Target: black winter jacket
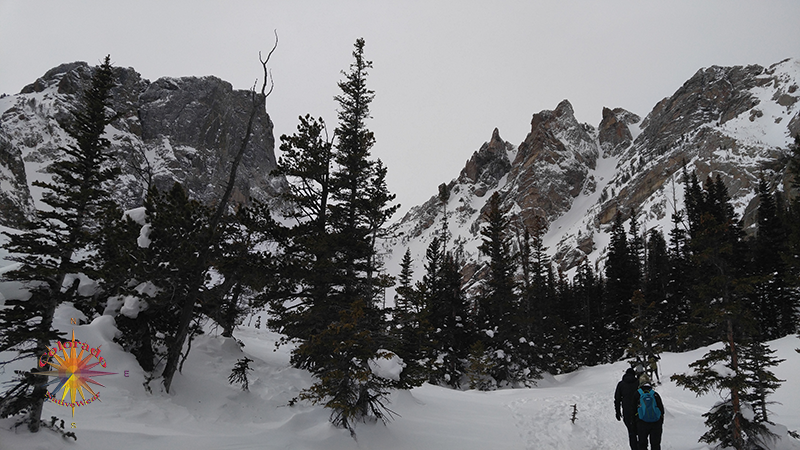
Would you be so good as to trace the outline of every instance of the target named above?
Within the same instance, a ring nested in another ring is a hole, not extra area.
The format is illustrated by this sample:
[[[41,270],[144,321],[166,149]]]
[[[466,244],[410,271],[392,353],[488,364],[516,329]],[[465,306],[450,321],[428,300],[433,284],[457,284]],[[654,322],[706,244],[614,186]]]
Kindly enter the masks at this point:
[[[620,415],[620,407],[622,410],[622,416],[627,419],[632,418],[636,415],[638,398],[638,380],[634,373],[626,373],[618,384],[616,388],[614,399],[615,403],[615,412]]]

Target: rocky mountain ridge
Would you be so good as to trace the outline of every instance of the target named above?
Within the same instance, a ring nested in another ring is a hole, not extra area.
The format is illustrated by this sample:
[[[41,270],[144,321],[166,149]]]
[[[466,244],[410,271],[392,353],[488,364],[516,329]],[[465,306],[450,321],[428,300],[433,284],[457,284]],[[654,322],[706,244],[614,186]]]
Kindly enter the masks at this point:
[[[265,200],[275,195],[282,187],[283,180],[270,177],[269,173],[275,166],[273,126],[262,101],[254,105],[250,91],[233,90],[231,84],[214,77],[161,78],[153,82],[143,79],[134,69],[118,67],[114,69],[117,84],[112,91],[112,111],[117,117],[107,130],[107,136],[123,173],[113,192],[116,198],[124,207],[140,206],[149,185],[167,189],[176,181],[180,181],[193,197],[210,204],[220,198],[228,179],[231,162],[243,139],[252,107],[257,109],[252,135],[239,169],[233,196],[233,202],[246,202],[253,198]],[[71,140],[63,128],[84,89],[88,86],[94,68],[83,62],[60,64],[17,94],[0,98],[0,225],[19,226],[40,206],[41,192],[30,184],[34,180],[49,180],[45,168]]]
[[[483,216],[489,197],[496,191],[511,216],[514,232],[542,230],[548,250],[562,270],[568,270],[583,261],[601,262],[608,241],[607,226],[617,212],[629,219],[634,213],[643,230],[658,226],[667,231],[671,212],[682,208],[683,196],[680,178],[683,170],[696,171],[701,178],[713,173],[722,175],[740,215],[751,224],[757,179],[764,175],[777,189],[790,190],[785,169],[785,156],[792,137],[800,132],[799,93],[800,60],[786,60],[766,68],[760,66],[712,67],[701,69],[670,96],[662,99],[644,119],[622,108],[604,108],[598,126],[577,122],[569,100],[532,115],[530,132],[518,146],[502,139],[496,127],[489,140],[471,155],[457,177],[439,187],[438,195],[409,211],[393,228],[385,243],[388,273],[396,274],[404,248],[411,248],[417,274],[421,273],[426,248],[447,217],[448,247],[458,249],[470,269],[468,275],[478,271],[483,259],[478,251]],[[150,83],[131,68],[116,68],[118,86],[114,87],[112,110],[118,117],[107,132],[124,172],[114,194],[124,206],[138,206],[149,183],[164,188],[180,180],[194,197],[213,204],[226,184],[230,161],[242,138],[252,103],[249,91],[234,91],[230,84],[214,77],[162,78]],[[81,62],[59,65],[15,95],[0,98],[0,225],[18,226],[40,206],[41,192],[29,186],[34,179],[47,180],[46,166],[70,140],[62,126],[81,91],[86,87],[94,68]],[[237,178],[234,200],[267,199],[282,189],[284,180],[271,178],[268,174],[276,166],[271,121],[261,104],[257,113],[253,136]]]
[[[411,249],[418,275],[423,269],[425,249],[447,216],[451,248],[457,249],[471,268],[465,274],[466,283],[483,260],[478,251],[482,214],[492,193],[498,192],[511,217],[512,231],[545,229],[544,241],[559,268],[565,272],[586,260],[595,263],[602,261],[609,238],[607,231],[614,216],[618,211],[628,220],[634,215],[642,230],[658,227],[668,232],[671,212],[683,208],[682,171],[696,171],[702,180],[710,174],[721,174],[740,216],[744,217],[746,225],[752,224],[757,201],[755,191],[760,175],[766,178],[777,190],[790,191],[785,165],[789,145],[800,130],[799,86],[800,61],[789,59],[766,68],[760,66],[712,67],[701,69],[673,94],[659,102],[644,119],[621,108],[604,108],[599,126],[577,123],[571,104],[565,99],[554,109],[533,114],[530,134],[518,146],[502,141],[496,128],[491,139],[475,152],[457,178],[440,187],[440,194],[412,210],[395,224],[386,245],[388,273],[397,273],[400,258],[407,248]],[[440,195],[444,188],[449,195]]]

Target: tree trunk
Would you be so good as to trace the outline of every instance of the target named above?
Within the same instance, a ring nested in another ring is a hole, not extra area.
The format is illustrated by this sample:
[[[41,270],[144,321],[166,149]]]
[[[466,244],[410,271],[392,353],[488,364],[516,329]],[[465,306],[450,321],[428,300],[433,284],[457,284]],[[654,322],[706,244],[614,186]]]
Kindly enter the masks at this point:
[[[33,403],[30,410],[28,427],[30,432],[34,433],[39,432],[43,407],[46,397],[46,388],[48,377],[40,375],[34,375],[34,389],[32,393]],[[50,297],[50,301],[42,316],[42,320],[40,327],[43,333],[48,334],[52,328],[53,321],[55,310],[58,304],[57,294],[61,293],[57,291],[54,293],[51,288],[49,293]],[[48,351],[50,341],[43,339],[37,339],[37,354],[43,354]],[[37,365],[31,372],[34,374],[42,369]]]
[[[738,450],[744,450],[744,443],[742,439],[741,408],[740,397],[740,393],[737,388],[731,388],[731,398],[733,413],[733,440],[734,444]],[[728,343],[731,359],[731,369],[736,377],[738,373],[738,357],[736,345],[734,338],[733,324],[730,318],[727,321],[727,335]]]
[[[236,322],[236,312],[240,296],[243,289],[242,284],[237,282],[233,288],[233,292],[223,319],[223,328],[222,337],[232,337]]]

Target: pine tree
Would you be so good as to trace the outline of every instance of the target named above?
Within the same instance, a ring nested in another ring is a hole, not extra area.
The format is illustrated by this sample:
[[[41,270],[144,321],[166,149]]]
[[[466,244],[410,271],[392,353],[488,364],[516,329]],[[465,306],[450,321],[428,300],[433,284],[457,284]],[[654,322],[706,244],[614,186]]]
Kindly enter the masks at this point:
[[[238,360],[228,378],[229,383],[232,384],[236,383],[241,385],[242,391],[249,391],[249,384],[248,373],[253,370],[249,364],[254,361],[248,357],[244,357]]]
[[[536,377],[541,370],[548,370],[555,373],[562,369],[557,361],[561,360],[564,353],[560,350],[569,351],[564,345],[565,332],[560,334],[560,323],[562,319],[556,306],[559,302],[554,284],[554,278],[550,259],[543,244],[543,236],[545,231],[544,220],[538,217],[531,232],[526,228],[518,242],[519,251],[517,257],[521,271],[521,283],[519,297],[518,313],[514,315],[513,319],[519,343],[517,350],[518,355],[530,370],[531,377]]]
[[[426,334],[425,344],[422,348],[430,383],[435,384],[444,383],[456,388],[460,387],[466,371],[467,360],[471,346],[474,342],[474,330],[469,318],[467,303],[462,287],[459,264],[452,252],[443,250],[440,236],[434,236],[426,251],[425,273],[416,287],[423,305],[422,316],[422,328]]]
[[[422,361],[424,357],[424,350],[429,332],[426,326],[427,321],[423,313],[423,306],[421,296],[413,284],[413,273],[410,249],[407,249],[401,263],[401,270],[399,275],[391,324],[395,349],[398,356],[405,362],[406,366],[401,374],[401,381],[403,385],[409,387],[422,384],[427,378],[427,372]]]
[[[326,321],[336,314],[332,304],[327,299],[334,286],[337,273],[333,259],[334,245],[329,218],[329,207],[331,187],[330,178],[333,155],[332,144],[328,138],[324,121],[307,115],[300,119],[296,134],[289,136],[281,136],[281,155],[275,174],[286,176],[290,187],[281,195],[287,205],[284,209],[284,217],[292,222],[290,227],[266,224],[267,229],[272,229],[272,234],[280,249],[279,283],[268,289],[265,300],[269,302],[273,316],[269,321],[269,326],[286,335],[288,340],[306,341],[325,327]],[[296,367],[312,369],[314,362],[299,355],[293,355],[293,363]],[[269,220],[269,211],[264,211],[265,220]]]
[[[465,370],[469,383],[469,389],[475,389],[483,391],[487,391],[495,389],[497,384],[492,374],[498,361],[493,356],[491,352],[488,352],[482,341],[478,340],[471,345],[467,366]]]
[[[658,363],[662,349],[658,342],[657,324],[664,319],[658,313],[658,309],[656,303],[647,299],[640,289],[633,293],[632,302],[635,313],[632,322],[633,334],[629,340],[630,344],[627,350],[627,354],[632,359],[631,364],[640,364],[651,379],[660,382]]]
[[[605,269],[606,280],[605,299],[606,310],[604,315],[607,322],[606,357],[608,362],[614,361],[622,357],[630,336],[630,324],[633,309],[631,303],[633,292],[639,288],[639,277],[638,266],[632,254],[624,228],[622,216],[618,211],[611,229],[611,239]]]
[[[336,96],[339,122],[335,132],[335,143],[328,139],[323,121],[303,117],[295,135],[282,137],[284,154],[279,162],[278,173],[288,176],[290,188],[285,198],[288,207],[286,217],[296,222],[290,226],[275,226],[274,234],[281,250],[281,276],[285,281],[269,289],[267,295],[274,316],[269,325],[299,343],[290,359],[295,367],[309,370],[318,379],[315,384],[299,397],[332,408],[331,419],[334,424],[354,432],[355,423],[370,415],[382,419],[389,417],[384,406],[386,389],[394,383],[380,378],[370,372],[369,361],[382,355],[391,340],[383,313],[378,304],[381,288],[386,285],[377,254],[377,240],[382,235],[384,225],[398,207],[388,205],[394,198],[385,185],[386,169],[379,160],[370,160],[370,150],[376,140],[365,124],[370,117],[369,106],[375,94],[366,87],[366,78],[372,63],[363,58],[364,39],[357,39],[353,55],[355,60],[339,85],[342,93]],[[342,347],[330,339],[350,343]]]
[[[767,418],[767,396],[778,388],[782,382],[768,369],[782,362],[770,355],[775,352],[756,340],[739,344],[735,349],[738,358],[732,358],[731,347],[727,342],[725,348],[708,351],[701,359],[690,364],[693,372],[689,374],[672,375],[672,379],[680,386],[687,388],[700,395],[706,394],[713,389],[721,393],[722,399],[708,412],[703,415],[708,431],[701,436],[700,441],[711,444],[717,443],[720,448],[732,447],[738,450],[768,448],[767,441],[775,437],[765,424],[773,424]]]
[[[129,309],[124,309],[126,314],[118,314],[115,318],[117,327],[121,333],[114,339],[127,351],[134,355],[140,365],[146,372],[154,371],[155,357],[151,340],[156,331],[151,333],[146,319],[153,311],[147,309],[137,315],[134,311],[140,310],[131,302],[142,302],[136,305],[147,305],[147,300],[141,300],[143,284],[131,285],[141,274],[141,270],[148,260],[147,235],[148,226],[145,217],[138,217],[139,213],[143,213],[147,208],[123,214],[123,211],[109,211],[105,218],[98,252],[103,263],[99,270],[101,294],[106,304],[123,303],[128,302]],[[137,215],[137,221],[133,220],[131,214]]]
[[[414,301],[412,292],[413,270],[412,266],[413,262],[409,248],[407,248],[401,263],[401,270],[398,276],[398,286],[396,289],[395,308],[400,311],[405,311],[411,314],[418,312],[417,306]]]
[[[782,218],[781,222],[787,226],[787,234],[786,253],[782,256],[787,268],[787,284],[793,288],[795,304],[800,303],[800,261],[800,254],[800,132],[794,136],[794,144],[790,146],[790,159],[787,170],[793,177],[792,189],[787,197],[787,207],[779,209]],[[795,316],[795,332],[800,331],[800,317]]]
[[[259,207],[255,205],[251,207],[240,207],[235,214],[225,216],[221,225],[217,251],[214,258],[211,262],[215,270],[224,277],[224,281],[209,290],[200,303],[200,312],[213,320],[223,328],[222,337],[232,337],[235,327],[251,310],[249,303],[257,292],[263,291],[269,281],[262,275],[274,271],[275,262],[265,243],[272,242],[259,226],[252,210]]]
[[[670,262],[666,242],[660,230],[653,229],[649,232],[643,278],[643,287],[642,291],[646,304],[653,306],[648,313],[654,316],[653,326],[648,337],[651,344],[663,350],[664,346],[669,344],[677,334],[677,328],[680,318],[676,303],[672,302],[668,295],[670,268]]]
[[[584,262],[579,267],[569,289],[563,293],[572,297],[572,302],[575,306],[571,328],[577,355],[576,359],[578,364],[595,365],[603,361],[604,335],[603,330],[604,326],[603,317],[604,308],[603,301],[603,289],[602,280],[597,277],[588,262]]]
[[[767,401],[767,397],[775,392],[785,380],[779,380],[769,368],[778,366],[784,360],[773,357],[775,350],[771,349],[763,342],[752,340],[742,347],[742,357],[740,362],[749,390],[745,398],[752,408],[754,413],[753,422],[773,424],[769,419],[767,405],[774,402]]]
[[[690,277],[686,232],[683,227],[683,213],[678,211],[672,214],[672,228],[669,234],[669,245],[668,252],[669,268],[665,296],[665,312],[668,318],[664,325],[667,331],[678,338],[669,340],[663,344],[666,351],[680,351],[690,348],[686,344],[687,339],[682,336],[681,330],[687,327],[691,311],[691,305],[690,292],[687,281]]]
[[[108,55],[102,65],[95,69],[89,86],[72,115],[72,120],[63,128],[75,143],[62,148],[63,157],[50,165],[47,170],[52,176],[52,182],[33,181],[34,185],[44,190],[42,201],[50,208],[39,211],[28,229],[18,234],[7,234],[9,241],[5,248],[20,265],[18,269],[5,274],[5,279],[21,282],[30,294],[29,298],[9,299],[5,304],[10,307],[0,312],[0,351],[17,351],[18,359],[43,354],[52,340],[58,337],[52,326],[53,318],[57,307],[64,302],[73,301],[78,306],[82,305],[77,296],[77,285],[64,286],[67,275],[81,273],[91,276],[95,274],[98,260],[89,256],[97,235],[101,213],[113,205],[108,192],[108,182],[117,177],[118,171],[111,163],[110,143],[104,136],[106,127],[115,119],[106,112],[110,105],[114,74]],[[36,376],[24,378],[25,387],[13,390],[14,399],[5,394],[0,401],[0,415],[5,416],[26,412],[29,431],[38,432],[46,389],[46,377]],[[90,305],[85,311],[90,317],[96,313]]]
[[[694,374],[675,375],[671,378],[679,384],[701,395],[714,388],[723,394],[723,401],[705,415],[709,431],[700,439],[706,442],[720,441],[722,445],[744,450],[757,439],[753,436],[763,435],[762,425],[753,423],[744,415],[749,387],[742,363],[745,349],[753,333],[752,314],[747,308],[744,295],[748,287],[743,275],[742,256],[744,252],[741,228],[721,178],[708,178],[702,191],[697,188],[696,178],[690,179],[687,190],[692,196],[686,200],[691,237],[689,245],[692,263],[697,273],[693,287],[697,299],[693,306],[693,314],[704,331],[705,339],[717,339],[723,342],[724,348],[709,351],[699,360],[691,364]],[[722,365],[728,368],[721,373],[715,368]]]
[[[488,335],[484,338],[487,353],[495,359],[491,373],[498,384],[519,382],[521,366],[515,346],[518,342],[519,330],[514,319],[518,314],[518,302],[514,277],[514,269],[509,234],[509,221],[501,207],[500,195],[496,191],[489,200],[489,209],[485,214],[486,226],[481,230],[482,242],[479,248],[480,252],[489,258],[488,267],[488,275],[484,283],[484,288],[478,302],[478,326]]]
[[[646,237],[644,233],[640,234],[639,225],[637,218],[637,211],[633,209],[630,216],[630,223],[628,243],[628,253],[630,256],[630,264],[634,267],[630,270],[635,271],[635,275],[631,276],[635,278],[635,285],[637,289],[641,287],[642,278],[644,273],[645,258],[646,252]]]
[[[759,206],[757,212],[757,229],[756,236],[752,243],[753,260],[751,266],[751,275],[755,280],[753,291],[750,295],[753,312],[764,340],[771,340],[795,332],[798,319],[796,294],[790,287],[788,268],[784,256],[788,253],[786,227],[781,221],[776,198],[771,193],[768,183],[762,178],[759,183],[758,193],[759,197]]]
[[[560,268],[556,274],[551,265],[548,269],[547,294],[548,301],[551,305],[550,309],[552,313],[546,317],[545,324],[546,335],[544,341],[547,352],[547,359],[551,359],[545,367],[552,373],[564,373],[574,371],[584,363],[578,359],[576,350],[578,347],[570,334],[570,323],[578,302],[575,300],[565,273]]]
[[[130,299],[131,307],[121,311],[117,318],[117,324],[123,335],[116,339],[126,350],[135,355],[142,368],[156,376],[158,369],[164,370],[169,350],[180,338],[180,325],[185,305],[189,302],[193,303],[207,294],[204,284],[209,264],[210,247],[213,243],[208,234],[211,209],[190,198],[180,183],[175,183],[170,191],[160,192],[153,188],[149,191],[145,205],[146,215],[146,240],[128,248],[138,259],[137,264],[131,267],[130,280],[138,282],[129,288],[126,294]],[[192,322],[198,318],[193,310]],[[182,341],[194,334],[188,332]],[[189,352],[180,352],[184,359]],[[175,365],[176,371],[180,363],[179,359]]]

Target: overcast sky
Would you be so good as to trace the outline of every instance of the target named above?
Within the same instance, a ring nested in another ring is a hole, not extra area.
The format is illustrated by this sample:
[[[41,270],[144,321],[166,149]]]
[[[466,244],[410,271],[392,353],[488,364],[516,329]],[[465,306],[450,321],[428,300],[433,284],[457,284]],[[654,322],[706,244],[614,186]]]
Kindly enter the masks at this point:
[[[275,137],[294,132],[299,114],[322,116],[335,129],[337,84],[352,60],[353,43],[359,36],[366,40],[365,55],[374,65],[367,82],[376,95],[369,124],[378,141],[372,152],[389,166],[388,183],[402,205],[399,215],[435,194],[437,185],[456,177],[465,162],[498,127],[502,138],[518,146],[529,132],[531,115],[569,98],[580,121],[598,126],[603,106],[625,108],[644,117],[660,99],[670,95],[700,68],[715,65],[771,64],[789,57],[800,58],[800,1],[696,1],[467,1],[381,1],[305,1],[103,0],[60,1],[0,0],[0,93],[13,94],[60,63],[82,60],[96,65],[108,53],[116,65],[136,68],[145,78],[214,75],[232,83],[236,89],[249,89],[262,74],[257,52],[269,52],[276,28],[281,41],[270,63],[276,86],[267,106],[275,125]]]

